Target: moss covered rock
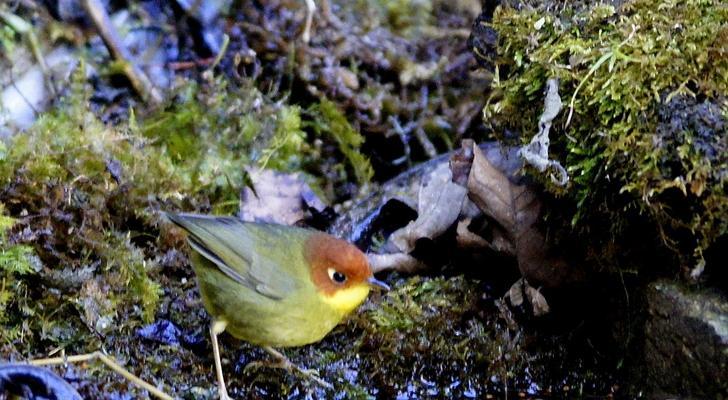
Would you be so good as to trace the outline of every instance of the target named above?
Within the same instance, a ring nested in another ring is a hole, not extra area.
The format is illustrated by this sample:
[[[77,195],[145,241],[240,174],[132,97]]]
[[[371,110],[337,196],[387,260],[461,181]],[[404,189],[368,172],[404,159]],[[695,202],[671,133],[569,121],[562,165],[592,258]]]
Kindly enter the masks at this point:
[[[660,235],[663,245],[675,250],[676,264],[698,276],[705,265],[705,251],[728,231],[728,198],[725,191],[728,174],[727,128],[728,104],[725,95],[728,91],[728,10],[721,1],[696,1],[633,0],[619,5],[568,3],[553,8],[551,2],[539,2],[535,7],[502,5],[495,10],[491,22],[480,21],[488,28],[480,31],[498,33],[496,64],[492,91],[484,110],[484,119],[502,140],[517,137],[525,143],[536,132],[546,80],[558,77],[564,108],[551,131],[552,156],[566,166],[573,180],[567,188],[558,187],[544,179],[544,183],[551,192],[567,199],[564,211],[555,213],[567,229],[590,233],[595,242],[616,240],[631,227],[631,215],[657,222],[654,236]],[[609,225],[607,236],[594,235],[595,224]]]

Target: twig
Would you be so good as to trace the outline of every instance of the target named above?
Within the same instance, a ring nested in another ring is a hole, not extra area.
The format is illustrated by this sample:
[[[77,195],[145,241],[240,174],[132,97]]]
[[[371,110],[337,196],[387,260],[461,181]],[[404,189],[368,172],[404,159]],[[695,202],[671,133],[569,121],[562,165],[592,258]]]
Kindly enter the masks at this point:
[[[306,4],[307,10],[304,29],[302,35],[302,39],[304,43],[309,43],[311,34],[311,30],[313,18],[313,16],[316,10],[316,3],[312,0],[304,0]]]
[[[334,14],[331,8],[330,1],[328,0],[320,0],[319,2],[325,22],[330,26],[335,29],[341,29],[344,25],[342,21]]]
[[[158,90],[140,68],[131,61],[132,58],[125,46],[122,43],[116,30],[112,24],[109,17],[100,0],[83,0],[82,3],[85,10],[89,15],[93,21],[99,33],[111,55],[119,64],[120,68],[124,74],[129,80],[135,91],[141,96],[144,101],[148,101],[154,104],[159,104],[163,101],[163,97]]]
[[[69,362],[74,363],[90,361],[95,359],[99,360],[115,372],[121,375],[126,379],[140,387],[146,390],[157,398],[165,400],[173,400],[173,398],[130,372],[121,366],[112,359],[99,351],[91,353],[64,357],[57,357],[33,360],[27,362],[31,365],[40,366],[65,364]]]
[[[201,59],[187,61],[179,61],[171,62],[167,63],[167,67],[175,71],[180,70],[190,69],[198,67],[206,67],[212,64],[214,60],[213,58],[205,58]]]
[[[226,52],[229,45],[230,41],[229,35],[225,34],[223,36],[223,42],[221,48],[221,49],[207,70],[212,71],[217,66],[224,56]]]
[[[417,139],[425,152],[429,158],[433,158],[437,156],[437,151],[434,145],[427,136],[425,130],[421,126],[414,129],[414,134]]]
[[[52,96],[55,97],[57,93],[56,87],[53,83],[52,77],[44,57],[42,53],[38,39],[31,25],[21,18],[14,14],[0,10],[0,18],[15,31],[22,35],[26,36],[31,50],[40,68]]]

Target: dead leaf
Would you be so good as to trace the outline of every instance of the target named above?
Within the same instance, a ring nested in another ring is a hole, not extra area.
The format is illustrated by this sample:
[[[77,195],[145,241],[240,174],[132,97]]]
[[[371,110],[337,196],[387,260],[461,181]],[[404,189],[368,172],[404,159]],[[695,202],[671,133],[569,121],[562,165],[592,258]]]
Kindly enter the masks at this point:
[[[512,306],[517,307],[521,306],[524,302],[524,299],[528,299],[528,301],[531,305],[534,316],[542,316],[550,312],[550,308],[545,298],[538,288],[537,289],[531,286],[526,279],[521,278],[512,285],[507,294],[508,297]]]
[[[394,270],[405,273],[412,273],[426,268],[425,264],[408,254],[401,253],[387,254],[380,254],[368,253],[367,257],[371,268],[374,273],[387,270]]]
[[[434,238],[445,232],[456,220],[461,210],[467,191],[464,187],[452,182],[452,175],[448,163],[442,163],[431,172],[427,178],[423,180],[419,191],[417,212],[418,218],[402,228],[396,231],[390,236],[389,240],[400,252],[409,253],[414,249],[416,240],[423,238]]]
[[[508,297],[512,306],[517,307],[521,306],[524,300],[523,291],[523,279],[521,278],[514,283],[510,288],[508,292]]]
[[[109,288],[107,284],[100,285],[97,279],[90,279],[83,284],[78,296],[77,303],[80,307],[81,311],[81,318],[90,329],[102,335],[114,328],[115,311],[113,305],[108,296]]]
[[[459,246],[469,248],[476,248],[489,247],[490,243],[482,237],[473,232],[468,229],[468,227],[472,221],[472,218],[467,218],[458,222],[457,229],[457,235],[456,239]]]
[[[494,233],[499,233],[501,240],[500,247],[504,249],[513,249],[516,256],[520,272],[528,280],[547,287],[562,286],[566,281],[578,279],[579,273],[567,265],[562,259],[551,256],[544,235],[539,231],[537,224],[540,218],[541,204],[534,189],[521,179],[503,173],[503,165],[498,168],[489,160],[495,157],[486,157],[479,147],[472,144],[474,156],[467,185],[469,191],[468,196],[484,213],[498,224],[502,230],[494,229]],[[504,243],[510,241],[510,246]]]
[[[517,184],[511,181],[509,177],[493,166],[478,147],[473,145],[474,158],[468,181],[469,198],[487,215],[496,221],[516,240],[520,232],[529,227],[539,218],[540,204],[535,193],[526,184]]]
[[[524,286],[526,295],[533,308],[534,316],[541,316],[550,313],[550,308],[545,298],[538,288],[536,289],[529,285],[526,281]]]
[[[473,152],[474,142],[472,139],[464,139],[461,144],[461,148],[457,151],[454,152],[450,159],[450,168],[452,172],[452,181],[463,186],[467,186],[467,181],[472,165],[474,156]]]
[[[247,187],[241,192],[240,211],[240,218],[245,221],[252,221],[274,223],[286,225],[292,225],[305,218],[305,205],[320,211],[325,210],[325,205],[312,190],[304,180],[301,174],[288,174],[270,170],[250,169],[248,171],[254,190]]]

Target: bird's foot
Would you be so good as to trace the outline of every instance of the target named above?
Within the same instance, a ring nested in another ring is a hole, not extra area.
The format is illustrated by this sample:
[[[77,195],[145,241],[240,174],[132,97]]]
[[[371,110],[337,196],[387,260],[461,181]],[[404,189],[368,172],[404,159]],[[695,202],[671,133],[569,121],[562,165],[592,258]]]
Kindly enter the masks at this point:
[[[230,396],[228,394],[226,390],[227,389],[219,389],[219,399],[222,400],[232,400]]]
[[[248,371],[250,369],[256,369],[262,367],[284,369],[291,373],[297,373],[315,382],[321,386],[328,389],[332,389],[333,385],[320,378],[318,371],[313,369],[308,369],[302,368],[288,360],[284,355],[272,349],[274,351],[267,351],[276,359],[269,361],[252,361],[245,366],[244,371]]]
[[[294,372],[294,371],[315,382],[321,386],[328,389],[333,389],[333,385],[326,381],[320,378],[318,370],[312,369],[308,369],[302,368],[286,360],[288,365],[282,367],[289,371]]]
[[[249,369],[250,370],[255,370],[259,368],[269,367],[270,368],[275,368],[274,363],[270,361],[252,361],[248,363],[244,367],[243,371],[247,373]]]

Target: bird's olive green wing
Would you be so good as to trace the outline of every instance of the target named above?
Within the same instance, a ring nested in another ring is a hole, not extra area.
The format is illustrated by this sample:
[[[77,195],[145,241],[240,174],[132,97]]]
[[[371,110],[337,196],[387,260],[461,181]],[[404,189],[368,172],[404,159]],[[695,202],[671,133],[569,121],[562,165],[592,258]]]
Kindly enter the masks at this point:
[[[189,233],[188,240],[192,248],[205,258],[212,262],[226,275],[240,284],[265,296],[277,300],[282,299],[292,292],[296,287],[294,277],[277,263],[260,256],[259,253],[272,242],[286,239],[272,237],[276,232],[268,232],[265,226],[245,222],[233,217],[222,217],[186,214],[177,214],[167,213],[168,218]]]

